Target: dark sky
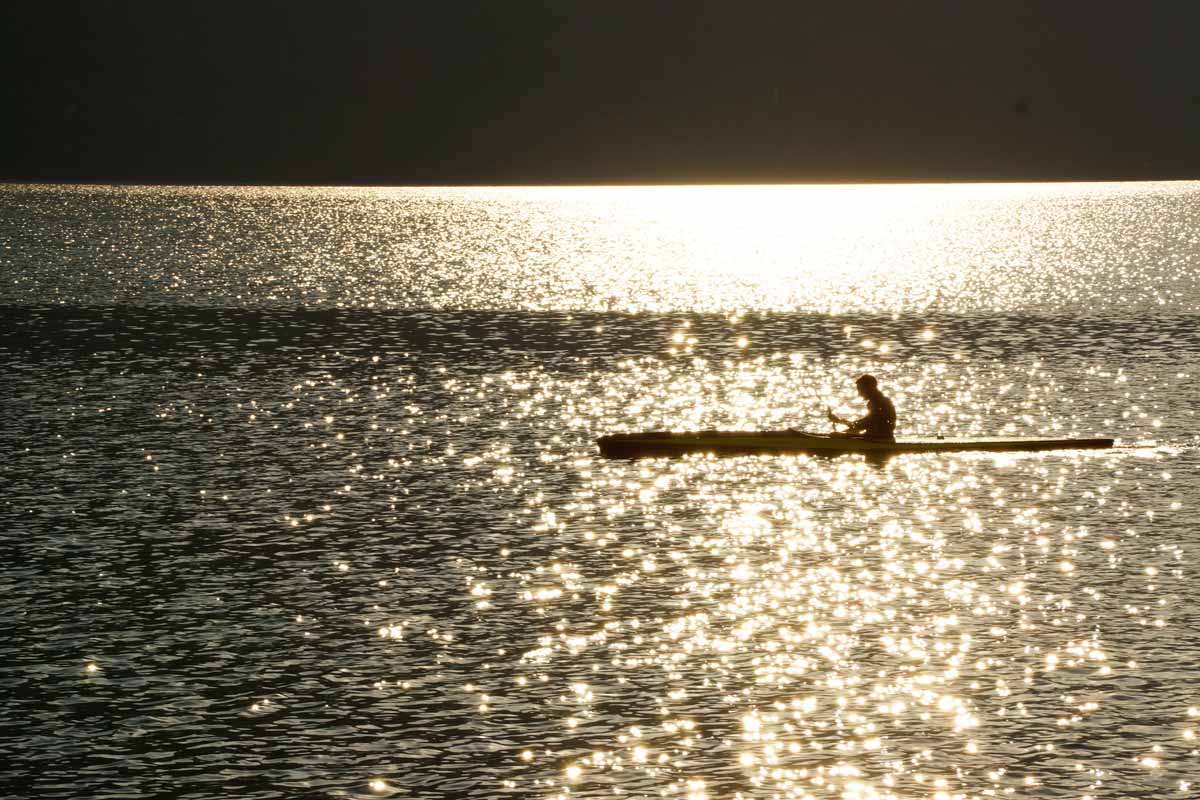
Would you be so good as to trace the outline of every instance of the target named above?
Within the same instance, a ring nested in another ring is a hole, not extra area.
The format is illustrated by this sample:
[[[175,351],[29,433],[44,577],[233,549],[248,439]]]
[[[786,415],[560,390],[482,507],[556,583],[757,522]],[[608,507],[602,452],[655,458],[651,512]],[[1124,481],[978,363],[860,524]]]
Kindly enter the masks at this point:
[[[0,9],[0,179],[371,184],[1200,178],[1200,4],[1193,0],[960,0],[952,2],[829,2],[502,0],[255,2],[13,0]]]

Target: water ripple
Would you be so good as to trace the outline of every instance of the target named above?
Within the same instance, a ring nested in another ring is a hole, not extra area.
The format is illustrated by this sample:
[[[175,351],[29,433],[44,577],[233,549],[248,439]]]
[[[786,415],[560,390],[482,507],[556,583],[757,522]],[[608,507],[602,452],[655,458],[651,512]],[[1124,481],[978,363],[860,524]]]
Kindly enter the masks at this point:
[[[1190,676],[1200,627],[1188,588],[1197,454],[1190,386],[1200,353],[1194,318],[1177,313],[1073,321],[1028,313],[992,316],[664,315],[36,306],[3,309],[0,352],[9,368],[2,422],[3,588],[13,620],[0,675],[11,705],[1,738],[10,795],[342,796],[655,795],[985,796],[993,792],[1163,796],[1193,780],[1200,707]],[[869,368],[898,399],[906,432],[1102,433],[1159,445],[1092,453],[906,456],[878,466],[854,458],[752,457],[601,461],[592,440],[608,430],[685,426],[773,427],[814,422],[826,403],[853,407],[852,377]]]

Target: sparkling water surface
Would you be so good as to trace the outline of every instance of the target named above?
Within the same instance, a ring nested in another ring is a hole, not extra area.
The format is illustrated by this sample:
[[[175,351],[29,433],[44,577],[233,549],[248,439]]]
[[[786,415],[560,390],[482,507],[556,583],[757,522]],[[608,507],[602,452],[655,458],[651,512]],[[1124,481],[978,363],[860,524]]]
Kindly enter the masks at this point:
[[[1191,797],[1200,773],[1200,611],[1194,598],[1199,489],[1195,417],[1200,349],[1200,183],[1029,186],[362,189],[0,186],[0,453],[1,581],[11,622],[1,661],[3,794],[15,797],[1125,797]],[[898,405],[902,434],[1116,436],[1114,451],[899,456],[884,462],[803,456],[602,460],[593,439],[615,430],[820,427],[826,405],[856,412],[853,378],[871,370]]]

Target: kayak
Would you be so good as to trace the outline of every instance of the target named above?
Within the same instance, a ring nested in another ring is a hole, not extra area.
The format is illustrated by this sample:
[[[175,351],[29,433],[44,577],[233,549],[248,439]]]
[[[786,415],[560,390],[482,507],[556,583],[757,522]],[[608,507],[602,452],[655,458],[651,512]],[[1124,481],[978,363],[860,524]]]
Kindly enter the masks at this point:
[[[734,431],[648,432],[605,435],[597,440],[602,456],[613,458],[632,458],[654,456],[672,456],[692,453],[739,454],[791,453],[810,453],[836,455],[855,453],[878,455],[977,451],[1004,452],[1111,448],[1114,442],[1112,438],[963,438],[917,437],[891,441],[809,433],[795,430],[777,431]]]

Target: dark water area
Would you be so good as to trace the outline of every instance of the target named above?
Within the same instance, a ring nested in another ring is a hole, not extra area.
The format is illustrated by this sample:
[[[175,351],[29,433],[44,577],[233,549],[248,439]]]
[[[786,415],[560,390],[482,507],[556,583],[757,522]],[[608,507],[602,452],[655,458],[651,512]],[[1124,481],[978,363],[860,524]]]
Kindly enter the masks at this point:
[[[490,370],[524,358],[550,358],[565,364],[572,358],[618,358],[662,355],[670,334],[682,323],[703,340],[727,342],[743,320],[755,331],[755,353],[733,352],[740,358],[764,353],[801,352],[826,358],[845,353],[865,336],[892,337],[909,348],[897,356],[951,358],[955,353],[1004,358],[1030,354],[1073,362],[1114,356],[1143,357],[1169,351],[1195,352],[1200,341],[1196,315],[1188,312],[1124,313],[1118,308],[1105,315],[1014,313],[979,315],[924,313],[917,315],[779,313],[704,314],[700,313],[642,314],[468,310],[262,309],[178,306],[0,306],[0,348],[32,359],[117,353],[131,358],[175,354],[181,359],[214,357],[223,351],[253,351],[271,355],[316,348],[354,355],[387,354],[426,362],[448,360],[467,368],[488,358]],[[921,340],[920,333],[933,328],[940,332],[937,340]],[[722,353],[714,347],[703,355],[714,358]]]

